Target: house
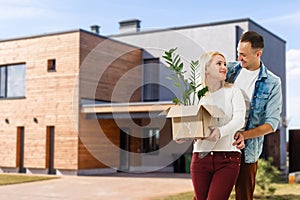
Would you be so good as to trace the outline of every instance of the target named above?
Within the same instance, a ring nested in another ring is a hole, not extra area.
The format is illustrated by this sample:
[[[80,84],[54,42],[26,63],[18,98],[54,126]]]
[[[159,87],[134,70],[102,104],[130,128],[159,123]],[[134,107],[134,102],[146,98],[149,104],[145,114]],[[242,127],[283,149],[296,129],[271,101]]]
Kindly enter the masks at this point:
[[[285,41],[249,19],[244,19],[206,24],[157,30],[140,31],[140,20],[135,19],[120,22],[120,34],[105,37],[100,35],[97,25],[93,27],[94,31],[76,30],[0,41],[0,108],[2,112],[0,119],[0,171],[7,172],[42,173],[59,174],[90,174],[123,171],[138,172],[159,171],[182,171],[184,161],[182,155],[192,152],[191,143],[178,144],[172,140],[172,128],[170,119],[166,119],[163,111],[173,105],[171,100],[179,92],[167,78],[168,72],[161,57],[165,50],[176,47],[186,61],[194,60],[205,50],[218,50],[224,53],[228,60],[236,60],[236,46],[240,35],[246,30],[256,30],[265,37],[266,45],[263,60],[283,81],[284,103],[282,117],[286,116],[285,81]],[[285,169],[285,132],[285,127],[281,125],[276,134],[270,135],[268,148],[277,152],[268,151],[264,156],[273,156],[280,168]],[[274,149],[269,145],[278,145]]]

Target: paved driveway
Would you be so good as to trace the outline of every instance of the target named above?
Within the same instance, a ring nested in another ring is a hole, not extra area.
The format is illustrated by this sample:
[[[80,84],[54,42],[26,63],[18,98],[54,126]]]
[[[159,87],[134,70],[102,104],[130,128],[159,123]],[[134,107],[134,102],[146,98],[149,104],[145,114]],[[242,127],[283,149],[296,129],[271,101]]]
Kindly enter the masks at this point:
[[[192,191],[192,182],[189,174],[160,173],[136,174],[116,173],[118,174],[95,176],[62,176],[61,178],[44,181],[3,186],[0,186],[0,199],[3,200],[91,200],[147,200],[156,199],[154,198],[183,192]]]

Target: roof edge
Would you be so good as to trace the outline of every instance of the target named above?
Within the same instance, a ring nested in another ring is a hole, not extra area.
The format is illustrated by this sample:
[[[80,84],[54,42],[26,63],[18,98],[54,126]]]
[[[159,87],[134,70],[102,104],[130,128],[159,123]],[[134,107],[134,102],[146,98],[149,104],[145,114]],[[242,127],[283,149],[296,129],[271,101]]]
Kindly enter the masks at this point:
[[[268,30],[251,19],[249,18],[239,18],[241,19],[236,19],[220,21],[216,22],[211,22],[200,24],[191,25],[174,27],[157,29],[153,30],[143,31],[142,29],[140,32],[136,32],[117,34],[109,35],[106,37],[119,37],[132,35],[143,34],[158,32],[161,32],[173,30],[180,30],[185,29],[202,27],[209,26],[213,26],[226,24],[244,22],[250,22],[254,24],[260,28],[267,32],[285,43],[287,42],[281,38]]]
[[[13,38],[4,39],[0,39],[0,43],[4,42],[15,41],[19,40],[32,39],[42,37],[57,35],[60,35],[65,34],[78,32],[79,33],[85,33],[98,37],[105,39],[106,39],[122,44],[138,49],[142,49],[142,48],[135,46],[131,44],[119,41],[109,37],[98,34],[95,33],[90,31],[79,28],[80,29],[75,29],[71,30],[61,31],[49,33],[39,34],[30,36],[26,36]]]
[[[55,35],[59,35],[78,32],[83,32],[96,36],[108,39],[110,39],[106,36],[101,35],[79,28],[77,29],[62,31],[52,32],[41,34],[33,35],[29,36],[25,36],[10,38],[4,39],[0,39],[0,42],[13,41],[18,40],[29,39],[42,37]]]
[[[130,35],[143,34],[157,32],[162,32],[172,30],[177,30],[193,28],[203,27],[208,26],[212,26],[225,24],[241,22],[245,21],[249,21],[251,19],[247,18],[242,18],[240,19],[236,19],[223,21],[215,22],[211,22],[200,24],[196,24],[192,25],[182,26],[166,28],[157,29],[145,31],[141,30],[140,32],[135,32],[119,34],[110,35],[107,37],[114,37]]]

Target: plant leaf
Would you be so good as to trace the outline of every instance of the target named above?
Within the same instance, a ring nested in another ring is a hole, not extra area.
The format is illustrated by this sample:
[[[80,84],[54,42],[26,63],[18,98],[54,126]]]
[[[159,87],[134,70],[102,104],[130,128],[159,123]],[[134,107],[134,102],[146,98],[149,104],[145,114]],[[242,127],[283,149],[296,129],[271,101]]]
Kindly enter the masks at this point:
[[[208,87],[207,86],[203,88],[199,91],[198,92],[198,99],[200,100],[205,94],[208,90]]]
[[[174,99],[173,97],[173,103],[176,105],[180,104],[180,103],[179,99],[175,97]]]

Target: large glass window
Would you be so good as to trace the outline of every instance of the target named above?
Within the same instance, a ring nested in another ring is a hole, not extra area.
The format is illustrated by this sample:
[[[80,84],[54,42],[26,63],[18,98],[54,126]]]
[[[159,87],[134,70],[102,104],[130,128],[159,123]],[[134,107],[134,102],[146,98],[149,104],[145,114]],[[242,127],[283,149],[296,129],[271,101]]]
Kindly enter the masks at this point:
[[[143,147],[143,153],[147,153],[159,150],[159,138],[160,136],[159,129],[155,128],[146,128],[148,129],[144,129]]]
[[[14,65],[2,66],[0,68],[0,98],[10,98],[21,97],[25,97],[25,79],[26,69],[25,64],[18,64]]]
[[[143,100],[146,101],[158,101],[159,99],[159,58],[151,58],[147,59],[144,59],[143,82]]]

